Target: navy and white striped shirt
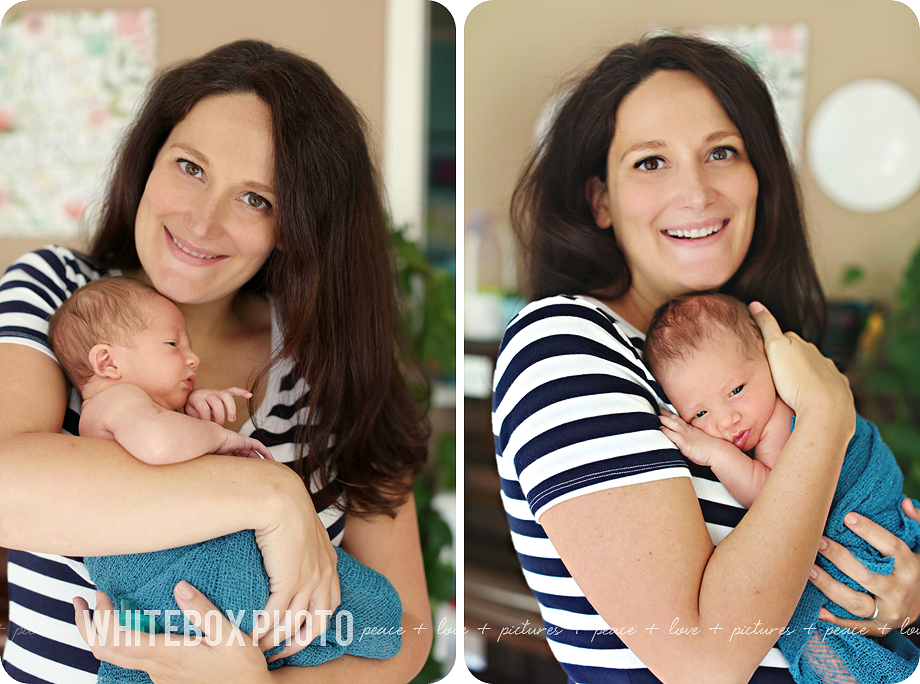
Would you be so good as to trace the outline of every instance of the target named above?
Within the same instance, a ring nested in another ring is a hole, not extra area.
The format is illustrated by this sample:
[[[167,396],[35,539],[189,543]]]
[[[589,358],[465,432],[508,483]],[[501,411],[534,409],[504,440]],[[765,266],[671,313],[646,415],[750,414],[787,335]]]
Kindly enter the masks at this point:
[[[95,604],[95,590],[81,558],[9,550],[8,575],[10,601],[8,638],[3,653],[3,666],[14,679],[31,684],[95,684],[98,663],[81,637],[74,623],[72,600],[76,595],[85,598],[92,608]],[[103,274],[83,257],[66,248],[50,246],[23,256],[7,270],[0,283],[0,342],[26,345],[55,358],[46,341],[47,319],[56,308],[78,288]],[[302,378],[294,378],[283,364],[277,364],[270,372],[264,398],[253,417],[242,426],[240,433],[259,440],[270,449],[276,461],[291,463],[295,458],[294,427],[307,419],[306,400],[309,389]],[[333,542],[339,546],[344,530],[345,518],[337,506],[318,512]],[[62,433],[77,435],[82,400],[75,390],[71,389]],[[280,331],[272,309],[272,344],[275,349],[281,344]],[[319,485],[312,481],[311,488],[315,492]]]
[[[718,544],[738,523],[746,511],[729,494],[709,469],[689,463],[659,430],[658,414],[668,401],[640,359],[645,336],[598,301],[587,297],[556,296],[529,304],[509,325],[500,346],[493,387],[493,429],[504,504],[514,545],[527,583],[539,601],[549,646],[572,681],[583,684],[658,681],[629,650],[589,602],[568,571],[538,519],[550,506],[582,495],[624,485],[680,477],[691,477],[713,544]],[[751,681],[762,683],[792,683],[786,659],[773,647]]]

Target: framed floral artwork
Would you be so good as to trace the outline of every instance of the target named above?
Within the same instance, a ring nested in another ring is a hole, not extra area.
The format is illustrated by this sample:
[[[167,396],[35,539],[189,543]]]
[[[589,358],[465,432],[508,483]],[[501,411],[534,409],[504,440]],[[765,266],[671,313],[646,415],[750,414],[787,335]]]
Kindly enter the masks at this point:
[[[0,28],[0,160],[0,236],[77,236],[84,218],[92,215],[107,182],[115,147],[153,75],[156,59],[155,13],[150,8],[126,11],[56,11],[7,14]]]

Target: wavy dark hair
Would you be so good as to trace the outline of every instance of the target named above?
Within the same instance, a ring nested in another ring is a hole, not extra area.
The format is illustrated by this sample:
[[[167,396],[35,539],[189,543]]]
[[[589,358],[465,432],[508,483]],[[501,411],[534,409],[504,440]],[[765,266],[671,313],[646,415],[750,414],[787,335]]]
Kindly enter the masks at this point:
[[[626,96],[659,70],[681,70],[693,74],[710,89],[740,133],[759,182],[753,238],[744,261],[721,290],[746,302],[757,300],[767,305],[782,327],[818,343],[824,331],[824,297],[809,248],[797,181],[786,152],[771,97],[760,76],[731,49],[699,39],[681,36],[653,36],[614,48],[586,75],[573,84],[544,139],[535,148],[518,181],[511,202],[511,219],[520,248],[528,296],[534,299],[560,294],[592,294],[604,299],[616,299],[627,292],[632,278],[613,231],[599,230],[585,195],[586,181],[594,175],[606,182],[608,151],[614,136],[618,107]]]
[[[265,381],[270,365],[284,359],[292,364],[294,377],[304,378],[309,386],[310,425],[298,425],[295,437],[301,452],[296,467],[306,483],[316,470],[326,485],[313,499],[317,510],[335,504],[343,487],[346,512],[359,515],[390,514],[409,496],[412,477],[420,471],[427,454],[428,427],[409,389],[403,372],[410,367],[401,335],[400,304],[393,251],[378,173],[369,153],[365,117],[320,67],[306,58],[257,40],[233,42],[157,75],[137,118],[123,143],[90,254],[103,268],[140,268],[134,237],[135,216],[156,156],[176,124],[204,97],[255,93],[271,110],[277,243],[265,264],[244,288],[273,297],[282,326],[283,346],[256,378],[256,384]]]

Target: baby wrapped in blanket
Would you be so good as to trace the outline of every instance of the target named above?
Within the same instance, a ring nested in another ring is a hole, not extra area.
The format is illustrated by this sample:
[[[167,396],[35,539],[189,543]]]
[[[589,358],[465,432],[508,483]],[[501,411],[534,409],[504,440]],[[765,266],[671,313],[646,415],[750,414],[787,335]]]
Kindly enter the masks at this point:
[[[237,388],[222,390],[194,389],[194,371],[200,361],[191,348],[183,314],[173,303],[137,280],[106,276],[81,287],[51,316],[48,338],[63,369],[84,399],[80,421],[80,436],[113,439],[137,458],[151,464],[176,463],[212,453],[271,460],[270,451],[258,441],[222,427],[225,420],[236,420],[235,396],[250,398],[250,392]],[[153,621],[141,620],[152,631],[194,632],[182,615],[173,596],[174,585],[184,579],[197,588],[246,633],[252,631],[255,612],[261,610],[269,597],[269,582],[252,529],[188,546],[156,552],[84,559],[92,581],[119,607],[148,612]],[[348,654],[371,658],[390,658],[400,650],[401,605],[398,595],[385,577],[363,565],[341,549],[336,549],[342,602],[327,624],[327,631],[297,653],[269,664],[270,670],[284,665],[311,666]],[[102,662],[98,682],[151,682],[145,672],[124,669]],[[266,652],[266,659],[282,650],[280,645]]]
[[[644,360],[680,417],[661,415],[663,431],[690,461],[710,468],[737,501],[749,509],[792,432],[794,412],[777,396],[758,326],[742,302],[722,294],[688,294],[667,302],[653,315],[644,347]],[[828,600],[816,586],[809,581],[791,619],[777,642],[789,662],[792,677],[801,684],[884,684],[903,681],[917,669],[920,652],[899,630],[901,625],[892,625],[884,638],[871,638],[818,619],[822,606],[841,619],[865,620]],[[905,541],[913,551],[920,549],[920,523],[907,517],[901,507],[903,478],[893,455],[872,424],[857,415],[856,432],[848,445],[824,534],[844,546],[871,572],[885,576],[893,571],[895,559],[884,556],[844,525],[844,517],[852,511],[867,517]],[[819,553],[817,563],[835,579],[860,592],[865,590]]]

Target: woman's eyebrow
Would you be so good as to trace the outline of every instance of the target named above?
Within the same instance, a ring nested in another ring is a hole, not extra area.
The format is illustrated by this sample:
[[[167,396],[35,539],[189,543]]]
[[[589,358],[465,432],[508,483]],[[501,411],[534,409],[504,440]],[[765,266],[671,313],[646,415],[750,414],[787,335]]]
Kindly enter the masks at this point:
[[[708,144],[725,138],[732,137],[742,139],[740,134],[736,131],[725,130],[727,131],[718,131],[711,134],[704,140],[704,144]]]
[[[633,145],[626,150],[621,157],[621,161],[631,154],[638,150],[654,150],[666,147],[666,143],[661,140],[654,140],[650,141],[642,142]]]
[[[178,148],[197,158],[207,166],[210,166],[210,160],[204,153],[188,145],[181,143],[175,143],[170,147],[174,148]]]

